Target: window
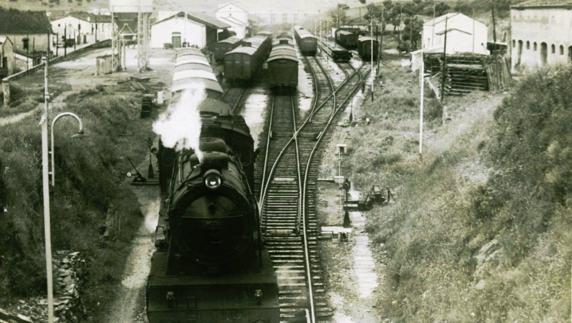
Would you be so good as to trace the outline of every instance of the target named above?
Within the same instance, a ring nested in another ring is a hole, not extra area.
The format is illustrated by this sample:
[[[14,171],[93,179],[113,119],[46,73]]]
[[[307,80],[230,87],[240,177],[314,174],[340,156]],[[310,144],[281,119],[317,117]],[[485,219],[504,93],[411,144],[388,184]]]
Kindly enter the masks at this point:
[[[526,48],[527,50],[530,49],[530,43],[528,40],[526,43]]]
[[[564,55],[564,46],[562,45],[560,45],[560,55]]]
[[[551,47],[551,53],[554,54],[556,53],[556,49],[554,48],[556,48],[554,44],[552,44]]]
[[[538,43],[534,42],[533,47],[534,51],[537,51],[537,44]]]
[[[512,46],[515,47],[516,47],[516,40],[513,40],[512,42]]]

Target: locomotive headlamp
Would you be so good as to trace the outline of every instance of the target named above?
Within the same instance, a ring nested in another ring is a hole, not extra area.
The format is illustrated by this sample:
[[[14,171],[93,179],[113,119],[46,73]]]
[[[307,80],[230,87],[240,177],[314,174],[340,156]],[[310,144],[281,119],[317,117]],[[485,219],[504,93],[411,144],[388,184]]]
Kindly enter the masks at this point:
[[[221,186],[222,182],[222,177],[219,171],[214,169],[211,169],[206,172],[203,177],[204,179],[204,183],[207,188],[212,189],[212,190],[217,189]]]

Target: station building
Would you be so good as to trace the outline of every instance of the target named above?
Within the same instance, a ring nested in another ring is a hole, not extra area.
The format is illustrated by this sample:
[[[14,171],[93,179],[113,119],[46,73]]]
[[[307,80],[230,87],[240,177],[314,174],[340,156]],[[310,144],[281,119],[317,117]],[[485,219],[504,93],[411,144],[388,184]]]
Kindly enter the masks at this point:
[[[73,12],[62,15],[58,15],[56,14],[50,15],[52,30],[57,36],[57,43],[61,45],[64,38],[67,40],[72,40],[77,44],[87,44],[111,38],[112,34],[111,15],[99,15],[82,12]],[[55,45],[56,39],[55,37],[53,42]]]
[[[177,48],[185,46],[196,46],[200,48],[209,47],[218,41],[218,31],[228,29],[229,25],[213,17],[202,14],[194,13],[187,13],[182,11],[167,17],[154,23],[151,28],[151,47],[156,48],[161,48],[170,47]]]
[[[422,50],[425,52],[443,52],[445,44],[445,34],[447,38],[446,54],[463,53],[470,53],[488,55],[489,53],[487,46],[488,29],[486,25],[479,21],[460,13],[452,12],[428,21],[424,23],[422,33]]]
[[[511,51],[512,71],[525,73],[547,65],[564,64],[572,62],[572,0],[532,0],[511,7]]]
[[[220,6],[217,10],[215,14],[216,18],[230,26],[229,30],[235,32],[237,37],[242,38],[246,36],[249,25],[249,19],[247,11],[236,5],[232,3],[227,3]]]
[[[50,39],[52,31],[48,17],[44,11],[21,11],[13,9],[6,9],[0,8],[0,37],[6,37],[10,39],[13,45],[14,52],[21,55],[32,56],[41,56],[41,54],[51,49]]]

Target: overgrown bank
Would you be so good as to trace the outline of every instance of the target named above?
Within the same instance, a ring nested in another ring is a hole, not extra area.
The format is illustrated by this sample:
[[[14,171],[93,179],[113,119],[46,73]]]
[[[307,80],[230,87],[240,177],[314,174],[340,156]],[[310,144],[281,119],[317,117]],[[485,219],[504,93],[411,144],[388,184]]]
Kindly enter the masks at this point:
[[[59,122],[55,133],[56,186],[52,188],[52,233],[54,250],[67,249],[80,251],[88,260],[88,277],[84,302],[91,313],[97,312],[110,299],[111,285],[120,279],[128,246],[141,221],[141,217],[136,198],[125,182],[125,174],[130,168],[127,157],[137,162],[143,159],[147,152],[147,140],[151,135],[151,121],[139,119],[140,107],[140,98],[144,90],[134,91],[128,82],[119,85],[102,87],[72,95],[66,99],[66,110],[77,113],[84,121],[86,136],[79,138],[70,137],[78,130],[76,124],[66,120]],[[7,211],[0,219],[0,248],[2,255],[0,266],[0,300],[14,300],[20,297],[45,295],[45,278],[42,203],[40,132],[36,118],[30,118],[19,123],[0,128],[1,170],[0,175],[0,200],[6,207]]]
[[[451,99],[448,105],[452,120],[444,126],[440,125],[439,110],[430,108],[426,117],[433,119],[427,132],[426,152],[422,161],[417,158],[417,121],[414,77],[389,65],[385,70],[385,89],[377,92],[383,94],[372,104],[365,104],[363,113],[372,119],[371,124],[353,128],[350,135],[351,157],[345,166],[360,189],[368,189],[372,181],[394,188],[396,202],[368,213],[368,230],[378,254],[387,252],[386,277],[377,292],[379,311],[384,318],[400,322],[453,321],[566,321],[570,312],[570,260],[572,255],[571,208],[572,123],[572,68],[544,71],[525,80],[500,104],[500,95],[477,93],[462,99]]]

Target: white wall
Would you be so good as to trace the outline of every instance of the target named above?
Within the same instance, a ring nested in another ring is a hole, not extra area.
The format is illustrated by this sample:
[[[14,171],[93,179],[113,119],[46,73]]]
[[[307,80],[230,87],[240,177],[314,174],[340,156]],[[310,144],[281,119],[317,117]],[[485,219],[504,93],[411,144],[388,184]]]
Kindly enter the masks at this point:
[[[76,39],[77,44],[83,44],[85,39],[85,43],[90,43],[94,41],[92,29],[92,23],[87,21],[70,16],[65,17],[51,21],[51,24],[53,32],[58,34],[58,39],[61,41],[64,31],[67,35],[66,39]]]
[[[489,54],[487,48],[487,36],[488,30],[486,25],[467,16],[458,14],[448,19],[447,24],[447,53],[471,52],[481,54]],[[444,32],[445,28],[445,21],[443,18],[433,26],[430,22],[423,26],[422,37],[422,48],[425,50],[434,50],[436,51],[443,50],[445,36]]]
[[[216,18],[232,26],[229,29],[235,32],[239,38],[244,38],[246,33],[246,28],[248,25],[248,13],[242,9],[234,5],[230,4],[223,6],[217,10],[215,14]]]
[[[511,15],[512,37],[511,43],[512,49],[512,67],[513,71],[524,72],[531,71],[544,66],[541,54],[542,43],[546,43],[547,50],[546,57],[546,65],[566,64],[571,61],[572,53],[572,10],[557,8],[552,8],[548,9],[529,9],[521,10],[511,9]],[[519,52],[519,43],[523,43]],[[555,52],[551,51],[554,44]],[[533,45],[536,43],[536,51]],[[527,49],[527,42],[530,44]],[[560,51],[562,45],[563,52]]]
[[[151,47],[156,48],[163,48],[165,43],[171,43],[172,39],[172,32],[181,32],[181,42],[187,42],[191,45],[195,45],[201,48],[206,47],[206,30],[205,26],[196,22],[180,17],[176,17],[158,23],[153,25],[151,29]]]

